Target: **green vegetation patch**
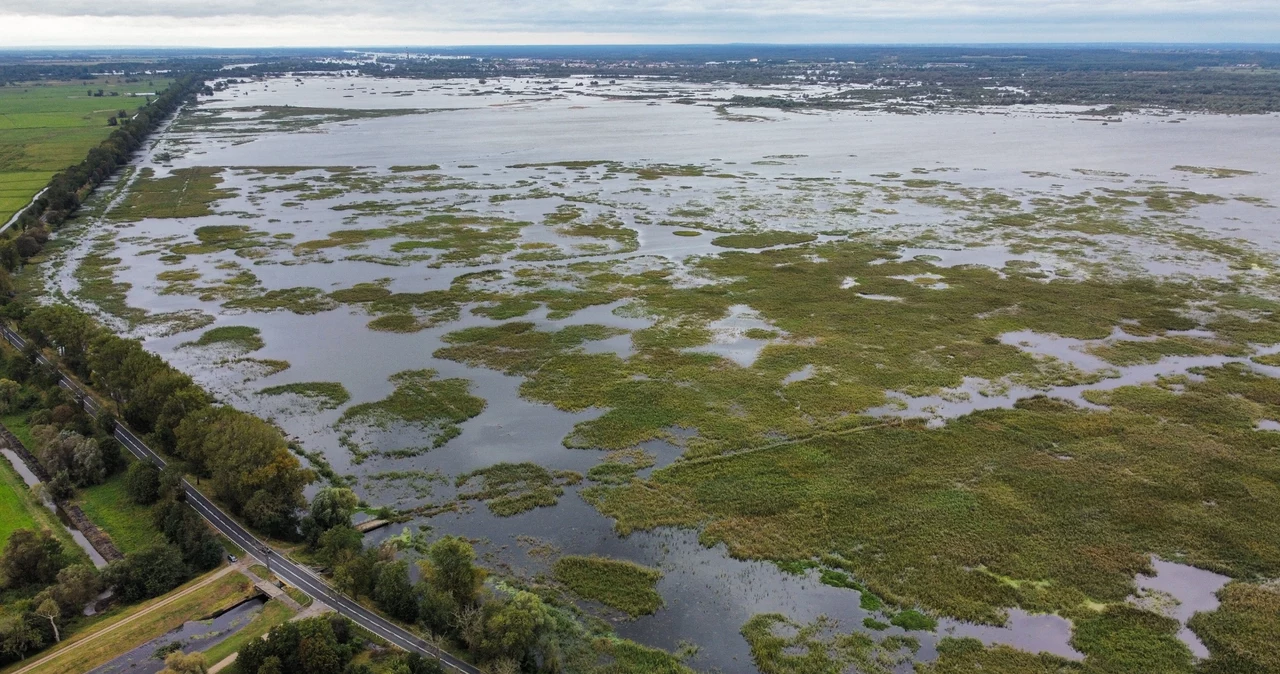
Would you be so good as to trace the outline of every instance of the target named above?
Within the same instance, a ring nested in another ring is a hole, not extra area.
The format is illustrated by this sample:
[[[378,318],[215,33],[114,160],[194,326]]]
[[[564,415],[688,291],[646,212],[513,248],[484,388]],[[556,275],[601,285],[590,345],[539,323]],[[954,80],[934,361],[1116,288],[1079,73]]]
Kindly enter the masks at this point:
[[[305,382],[280,385],[264,388],[259,391],[260,395],[274,396],[287,394],[296,395],[318,403],[320,409],[335,409],[349,401],[351,396],[343,384],[339,382]]]
[[[108,534],[117,547],[126,554],[144,549],[153,545],[166,543],[164,536],[154,525],[151,508],[133,503],[126,490],[125,485],[127,471],[122,470],[103,483],[80,490],[78,496],[81,507],[90,520]]]
[[[155,178],[153,169],[143,168],[123,201],[110,213],[111,217],[120,219],[201,217],[215,214],[210,205],[221,199],[233,196],[236,191],[217,187],[222,183],[220,167],[195,167],[174,170],[165,178]]]
[[[386,431],[397,425],[414,427],[431,437],[431,447],[439,447],[460,433],[459,424],[479,414],[485,408],[485,400],[469,394],[470,382],[465,379],[437,379],[435,369],[402,371],[389,378],[396,388],[388,397],[380,401],[355,405],[346,410],[335,426],[349,436],[362,426]]]
[[[414,316],[405,314],[393,314],[379,317],[370,321],[367,327],[372,330],[381,332],[412,333],[420,331],[428,327]]]
[[[337,303],[318,288],[308,287],[296,287],[266,291],[259,295],[231,300],[224,303],[223,307],[230,309],[242,309],[263,312],[285,310],[301,315],[320,313],[338,307]]]
[[[182,343],[179,347],[228,346],[247,353],[263,348],[265,344],[260,335],[260,329],[247,326],[222,326],[205,331],[198,339]]]
[[[1280,672],[1280,650],[1275,647],[1280,641],[1280,586],[1234,582],[1225,586],[1216,594],[1222,603],[1215,611],[1197,613],[1189,622],[1189,626],[1209,649],[1211,656],[1199,665],[1198,671],[1208,674],[1261,674],[1265,672]]]
[[[553,574],[555,579],[583,598],[595,600],[635,617],[654,613],[662,606],[663,600],[654,587],[662,575],[659,570],[630,562],[595,556],[566,556],[557,560],[553,566]]]
[[[791,245],[811,242],[817,239],[816,235],[782,231],[765,231],[757,233],[724,235],[712,239],[712,244],[720,247],[742,249],[765,248],[782,245]]]
[[[539,507],[556,505],[565,485],[575,484],[581,481],[581,475],[567,471],[553,472],[534,463],[509,463],[505,462],[457,476],[456,485],[460,490],[459,499],[483,501],[492,513],[499,516],[511,516]]]
[[[823,616],[803,626],[779,614],[760,614],[752,617],[742,628],[741,633],[749,644],[754,664],[762,674],[841,674],[848,671],[857,671],[866,674],[891,674],[895,668],[911,659],[913,642],[897,637],[887,637],[878,643],[871,637],[860,632],[842,633],[834,620]],[[899,652],[905,647],[909,650],[905,653]]]
[[[1249,175],[1253,175],[1257,172],[1247,170],[1215,167],[1207,167],[1183,165],[1175,165],[1172,170],[1202,175],[1219,179],[1237,177]]]
[[[1120,674],[1166,674],[1189,673],[1193,671],[1191,651],[1176,635],[1181,626],[1178,621],[1130,606],[1120,604],[1109,606],[1099,613],[1090,616],[1076,615],[1071,643],[1073,647],[1087,655],[1085,664],[1092,671]]]
[[[1150,554],[1168,555],[1236,576],[1280,574],[1280,501],[1253,495],[1274,493],[1274,485],[1258,476],[1280,474],[1280,438],[1252,430],[1258,420],[1280,413],[1280,382],[1237,366],[1202,370],[1203,381],[1187,381],[1178,392],[1152,386],[1130,386],[1107,392],[1108,412],[1047,405],[977,412],[934,430],[913,423],[876,426],[735,454],[680,462],[654,472],[652,478],[615,487],[595,486],[583,492],[622,532],[658,526],[703,526],[702,541],[724,542],[737,557],[789,560],[841,555],[843,567],[890,605],[923,607],[973,621],[1000,622],[999,607],[1020,606],[1029,610],[1069,611],[1092,602],[1121,602],[1132,592],[1134,574],[1148,570]]]
[[[932,663],[917,663],[916,670],[919,674],[972,674],[979,671],[985,674],[1069,674],[1085,671],[1084,667],[1079,663],[1046,653],[1033,654],[1004,645],[987,646],[977,639],[945,637],[937,645],[938,658]]]

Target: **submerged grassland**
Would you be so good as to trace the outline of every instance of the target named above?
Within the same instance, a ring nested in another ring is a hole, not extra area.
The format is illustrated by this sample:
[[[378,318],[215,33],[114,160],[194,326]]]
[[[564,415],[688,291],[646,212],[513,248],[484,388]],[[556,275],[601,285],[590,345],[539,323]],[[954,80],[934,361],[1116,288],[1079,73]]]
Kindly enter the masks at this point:
[[[51,280],[92,290],[78,299],[142,326],[146,306],[181,306],[223,326],[178,338],[184,355],[245,374],[229,388],[249,401],[283,395],[307,402],[291,415],[325,427],[311,453],[348,452],[363,496],[391,501],[451,500],[448,510],[529,521],[583,497],[622,535],[665,527],[696,528],[702,542],[818,580],[867,613],[859,625],[758,614],[740,630],[760,672],[892,671],[936,646],[937,656],[921,672],[1190,672],[1195,660],[1177,634],[1183,624],[1129,601],[1154,556],[1230,575],[1220,608],[1189,623],[1211,651],[1204,671],[1268,671],[1265,641],[1277,634],[1271,580],[1280,574],[1280,434],[1260,429],[1280,421],[1280,281],[1272,248],[1239,237],[1274,220],[1270,200],[1233,187],[1254,171],[1173,163],[1158,178],[1109,170],[1027,171],[1002,188],[968,169],[909,167],[878,173],[811,169],[802,153],[686,164],[591,159],[502,165],[444,162],[390,167],[194,165],[193,147],[218,150],[270,134],[310,134],[375,117],[389,123],[420,112],[258,107],[183,116],[162,146],[179,167],[145,166],[104,218],[110,229],[87,242],[76,273]],[[574,592],[643,620],[664,605],[655,569],[574,550],[551,567],[551,576]],[[940,618],[1000,625],[1014,608],[1070,618],[1077,661],[945,636]],[[349,370],[293,367],[279,355],[340,336],[351,360],[405,359],[377,371],[374,388]],[[505,436],[537,438],[543,419],[504,418],[503,395],[539,406],[555,436],[532,462],[489,450]],[[299,326],[291,344],[271,344],[281,325]]]

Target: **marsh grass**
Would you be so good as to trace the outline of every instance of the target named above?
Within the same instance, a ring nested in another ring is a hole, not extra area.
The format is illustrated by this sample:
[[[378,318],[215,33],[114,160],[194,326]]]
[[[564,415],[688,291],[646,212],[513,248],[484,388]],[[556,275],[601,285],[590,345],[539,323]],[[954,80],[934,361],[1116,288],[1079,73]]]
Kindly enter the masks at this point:
[[[553,577],[582,598],[594,600],[613,608],[623,611],[633,618],[654,613],[663,605],[663,599],[654,587],[662,575],[659,570],[630,562],[595,556],[568,556],[558,559],[553,566]]]
[[[258,328],[246,326],[222,326],[205,331],[200,337],[195,340],[182,343],[179,347],[227,346],[244,353],[255,351],[264,347],[265,343],[262,339]]]
[[[817,239],[816,235],[782,231],[764,231],[759,233],[745,234],[735,234],[720,236],[713,239],[712,244],[720,247],[741,249],[764,248],[782,245],[791,245],[811,242]]]
[[[1257,674],[1280,671],[1280,650],[1275,647],[1280,635],[1280,589],[1273,584],[1269,585],[1235,582],[1224,586],[1217,594],[1221,604],[1215,611],[1198,613],[1190,619],[1189,626],[1209,649],[1212,657],[1199,663],[1198,670],[1207,674]]]
[[[122,202],[109,215],[117,219],[170,218],[197,217],[214,214],[211,205],[218,200],[233,196],[235,191],[217,187],[223,182],[220,176],[222,169],[218,167],[196,167],[174,170],[165,178],[155,178],[153,169],[144,168]]]
[[[441,446],[460,432],[459,424],[479,414],[485,408],[485,400],[469,394],[470,381],[463,379],[436,379],[437,371],[428,369],[399,372],[389,379],[396,386],[392,393],[381,401],[364,403],[348,408],[335,425],[339,430],[349,434],[362,427],[387,431],[398,425],[413,427],[429,436],[433,447]]]
[[[316,403],[320,409],[336,409],[349,401],[351,396],[343,384],[339,382],[305,382],[280,385],[264,388],[258,391],[259,395],[274,396],[289,394],[298,396]]]
[[[460,491],[459,499],[483,501],[493,514],[504,517],[521,513],[539,507],[555,506],[564,491],[564,486],[578,483],[583,478],[579,474],[567,471],[552,471],[532,463],[503,463],[459,475],[455,482]]]

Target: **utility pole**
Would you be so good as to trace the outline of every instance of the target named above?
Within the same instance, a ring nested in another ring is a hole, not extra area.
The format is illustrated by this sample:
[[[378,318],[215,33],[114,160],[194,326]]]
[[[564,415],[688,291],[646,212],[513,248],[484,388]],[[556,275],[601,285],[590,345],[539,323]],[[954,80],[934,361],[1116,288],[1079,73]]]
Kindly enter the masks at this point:
[[[260,551],[264,553],[264,561],[266,566],[269,573],[272,573],[270,565],[270,560],[273,553],[272,549],[269,546],[263,545],[260,547]]]

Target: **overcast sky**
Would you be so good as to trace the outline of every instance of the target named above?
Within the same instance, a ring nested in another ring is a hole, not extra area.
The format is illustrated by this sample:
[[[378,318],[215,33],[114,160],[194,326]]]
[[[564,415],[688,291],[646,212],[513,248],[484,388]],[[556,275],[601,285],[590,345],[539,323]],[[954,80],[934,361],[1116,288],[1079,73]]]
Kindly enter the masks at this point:
[[[1135,42],[1280,42],[1280,0],[464,0],[0,0],[0,46],[92,45],[163,46],[350,46],[773,42],[777,43]]]

